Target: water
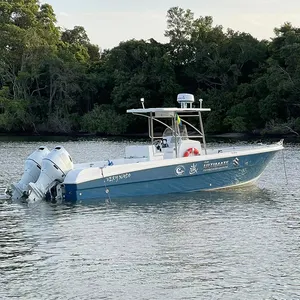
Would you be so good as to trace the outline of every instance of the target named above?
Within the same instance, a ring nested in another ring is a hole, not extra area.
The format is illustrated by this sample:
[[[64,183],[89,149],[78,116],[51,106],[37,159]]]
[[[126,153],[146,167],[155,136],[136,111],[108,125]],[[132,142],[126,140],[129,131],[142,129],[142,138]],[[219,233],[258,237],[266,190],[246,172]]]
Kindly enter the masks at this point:
[[[299,145],[289,144],[284,152],[276,155],[257,184],[250,187],[226,191],[172,195],[124,201],[112,199],[112,203],[92,203],[72,206],[52,205],[43,202],[30,207],[17,203],[0,203],[0,299],[197,299],[300,299],[300,236]],[[4,187],[11,182],[18,180],[22,174],[24,159],[39,145],[46,145],[50,149],[60,143],[53,141],[0,141],[0,187]],[[61,141],[76,162],[81,162],[98,159],[100,153],[104,159],[122,155],[125,146],[133,141],[99,140]]]

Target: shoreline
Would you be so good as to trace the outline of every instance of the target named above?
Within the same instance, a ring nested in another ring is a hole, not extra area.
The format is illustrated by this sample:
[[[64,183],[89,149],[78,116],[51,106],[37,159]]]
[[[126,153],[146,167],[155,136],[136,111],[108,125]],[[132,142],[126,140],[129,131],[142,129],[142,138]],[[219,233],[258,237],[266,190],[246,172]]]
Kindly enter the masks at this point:
[[[9,133],[0,132],[0,138],[15,138],[17,137],[24,138],[28,137],[33,138],[46,137],[51,138],[55,137],[68,138],[113,138],[111,139],[118,138],[149,139],[148,133],[132,133],[116,135],[105,134],[93,133],[87,133],[75,132],[67,133],[63,132],[57,133],[51,133],[47,132],[39,133],[19,132]],[[265,140],[276,139],[280,139],[291,140],[300,142],[300,137],[294,134],[285,134],[281,135],[275,134],[265,134],[263,135],[258,133],[252,134],[248,133],[244,133],[228,132],[229,133],[211,134],[206,134],[206,139],[222,139],[231,140],[229,139],[238,140],[260,140],[267,139]],[[156,136],[159,135],[157,132]]]

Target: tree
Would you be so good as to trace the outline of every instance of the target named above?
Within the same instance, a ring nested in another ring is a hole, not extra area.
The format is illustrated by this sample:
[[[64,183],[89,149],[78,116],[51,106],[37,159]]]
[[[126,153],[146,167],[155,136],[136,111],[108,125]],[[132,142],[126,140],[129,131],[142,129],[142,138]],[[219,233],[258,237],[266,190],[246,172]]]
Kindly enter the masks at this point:
[[[99,47],[91,43],[87,33],[82,26],[62,30],[57,26],[55,13],[49,4],[42,4],[34,0],[11,0],[0,2],[0,130],[23,130],[68,132],[81,129],[114,134],[126,131],[130,132],[145,131],[147,124],[125,115],[126,109],[140,106],[140,98],[145,98],[145,106],[176,106],[176,94],[180,92],[189,92],[194,94],[196,99],[204,98],[204,105],[212,108],[212,113],[205,117],[206,130],[210,132],[220,132],[237,131],[255,132],[264,128],[273,131],[281,126],[295,131],[300,129],[300,29],[287,22],[274,30],[275,36],[271,41],[259,41],[248,33],[238,32],[231,29],[224,30],[222,26],[214,25],[212,16],[195,16],[191,10],[178,7],[171,7],[167,13],[167,28],[164,35],[170,39],[167,43],[159,43],[153,39],[145,40],[131,40],[120,43],[117,47],[101,52]]]
[[[63,42],[70,44],[76,47],[81,48],[85,48],[88,54],[91,61],[99,61],[100,57],[100,50],[98,46],[96,45],[91,44],[87,34],[83,26],[75,26],[73,29],[69,30],[68,29],[62,32],[62,34],[61,38]]]

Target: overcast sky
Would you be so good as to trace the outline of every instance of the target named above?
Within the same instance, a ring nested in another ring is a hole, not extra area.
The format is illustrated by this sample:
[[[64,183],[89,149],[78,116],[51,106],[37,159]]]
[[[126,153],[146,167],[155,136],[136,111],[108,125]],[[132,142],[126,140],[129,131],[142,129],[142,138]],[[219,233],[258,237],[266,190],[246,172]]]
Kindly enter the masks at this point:
[[[133,38],[146,40],[152,38],[165,43],[164,32],[166,28],[166,14],[168,9],[174,6],[178,6],[185,9],[190,9],[195,14],[195,18],[208,15],[213,17],[215,25],[222,25],[225,29],[231,28],[237,31],[242,31],[247,32],[260,39],[268,39],[274,36],[273,29],[288,21],[292,23],[295,27],[300,27],[300,0],[187,0],[183,1],[173,0],[153,0],[149,1],[137,0],[86,0],[82,1],[70,0],[49,0],[40,2],[52,5],[56,14],[59,26],[70,29],[77,25],[84,26],[92,43],[99,45],[102,49],[111,48],[118,45],[120,41],[125,41]]]

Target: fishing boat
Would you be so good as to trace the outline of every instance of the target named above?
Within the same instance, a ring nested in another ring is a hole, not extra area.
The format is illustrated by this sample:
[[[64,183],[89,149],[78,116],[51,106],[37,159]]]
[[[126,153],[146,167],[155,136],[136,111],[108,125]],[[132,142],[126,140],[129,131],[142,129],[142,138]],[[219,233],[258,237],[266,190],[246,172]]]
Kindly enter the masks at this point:
[[[202,98],[196,106],[193,94],[180,94],[176,97],[180,107],[166,108],[145,108],[143,99],[141,99],[141,108],[128,109],[127,113],[147,118],[149,131],[150,143],[146,145],[130,145],[125,148],[124,157],[100,161],[74,164],[72,158],[63,146],[57,146],[51,152],[44,146],[39,148],[29,156],[25,162],[24,174],[19,182],[12,185],[12,199],[25,199],[30,202],[45,199],[58,201],[73,202],[94,199],[107,199],[176,193],[203,191],[234,187],[251,183],[257,180],[276,153],[283,149],[283,141],[267,145],[261,144],[238,147],[217,148],[209,149],[206,142],[202,118],[202,114],[210,112],[210,108],[202,107]],[[155,126],[157,122],[165,127],[162,135],[155,134]]]

